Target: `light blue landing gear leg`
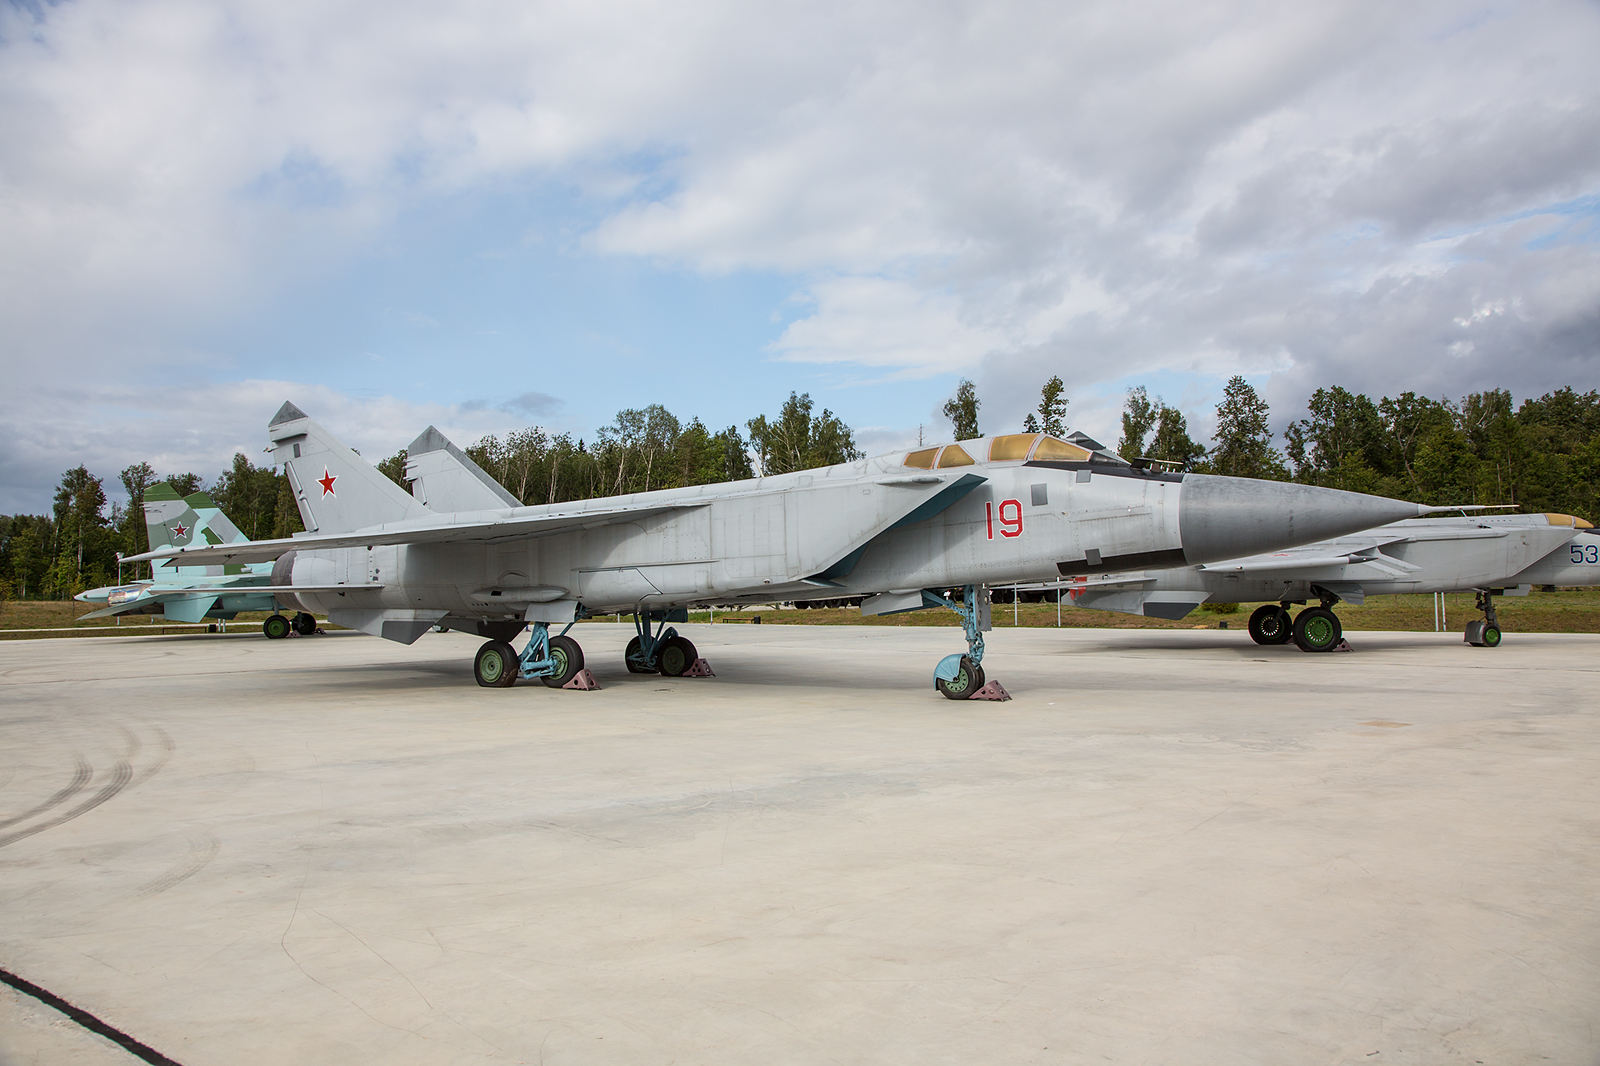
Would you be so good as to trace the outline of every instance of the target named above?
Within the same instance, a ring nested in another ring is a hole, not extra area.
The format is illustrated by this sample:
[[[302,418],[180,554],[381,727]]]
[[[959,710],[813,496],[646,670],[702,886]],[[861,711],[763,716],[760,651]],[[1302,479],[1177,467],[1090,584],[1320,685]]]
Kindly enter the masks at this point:
[[[572,687],[586,689],[598,688],[591,675],[584,668],[584,656],[581,648],[576,641],[565,635],[576,622],[569,622],[559,635],[550,637],[546,622],[532,622],[529,642],[517,658],[518,677],[523,680],[540,679],[546,686],[554,688]],[[588,683],[580,683],[585,677]]]
[[[631,673],[659,673],[664,676],[677,677],[686,675],[694,668],[698,658],[697,650],[693,644],[668,626],[668,622],[688,622],[687,609],[679,608],[665,611],[635,611],[633,618],[637,634],[629,643],[625,652],[625,664]],[[652,632],[652,622],[659,622],[660,626]]]
[[[953,654],[940,661],[935,670],[935,687],[948,699],[1010,700],[1010,696],[998,682],[986,682],[981,664],[984,653],[983,631],[988,629],[988,606],[987,591],[968,584],[964,590],[962,602],[958,603],[942,595],[924,591],[924,599],[932,599],[956,612],[962,623],[969,650],[965,655]]]

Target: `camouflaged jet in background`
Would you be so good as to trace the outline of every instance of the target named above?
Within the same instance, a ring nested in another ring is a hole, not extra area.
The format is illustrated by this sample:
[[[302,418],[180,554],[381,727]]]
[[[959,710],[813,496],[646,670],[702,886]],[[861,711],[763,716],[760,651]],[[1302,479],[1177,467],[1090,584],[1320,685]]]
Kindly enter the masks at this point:
[[[109,605],[83,617],[87,619],[133,614],[162,615],[174,622],[197,623],[211,617],[226,622],[242,612],[273,611],[263,625],[264,634],[273,640],[288,636],[292,630],[305,635],[316,632],[316,619],[303,611],[290,619],[282,616],[279,601],[271,589],[271,564],[243,564],[178,566],[170,562],[153,566],[154,580],[91,590],[76,595],[76,601]],[[248,539],[203,491],[182,498],[170,484],[163,482],[148,487],[144,499],[145,520],[152,549],[201,545],[211,546],[249,543]]]
[[[1074,606],[1170,619],[1180,619],[1204,602],[1243,603],[1269,601],[1250,616],[1249,633],[1258,644],[1294,643],[1308,653],[1333,650],[1342,639],[1342,625],[1331,608],[1341,600],[1360,606],[1370,596],[1446,592],[1476,592],[1476,607],[1485,616],[1466,625],[1464,641],[1475,646],[1498,647],[1502,637],[1493,601],[1499,595],[1525,595],[1534,586],[1600,586],[1600,537],[1590,522],[1564,513],[1409,519],[1339,538],[1269,553],[1175,569],[1079,577],[1063,587]],[[1289,606],[1319,601],[1290,619]]]
[[[576,621],[594,614],[633,613],[638,634],[625,655],[629,668],[681,676],[696,662],[693,644],[666,626],[693,604],[738,605],[863,596],[862,613],[881,614],[943,606],[958,613],[969,650],[945,657],[934,670],[936,686],[950,699],[967,699],[984,686],[982,633],[988,628],[988,586],[1076,575],[1190,565],[1279,550],[1438,510],[1406,502],[1303,485],[1135,468],[1086,437],[1064,440],[1039,433],[1014,434],[902,451],[835,466],[739,481],[539,506],[480,506],[437,514],[422,499],[438,499],[425,475],[422,497],[411,496],[287,402],[268,423],[273,459],[289,477],[307,531],[292,538],[246,544],[163,548],[134,559],[227,565],[275,560],[271,585],[282,602],[305,611],[326,610],[331,621],[408,644],[437,627],[486,637],[473,662],[478,684],[497,688],[534,677],[555,688],[569,684],[583,668],[583,650],[567,633]],[[533,635],[520,653],[508,643],[531,625]],[[418,464],[439,461],[450,449],[434,448]]]

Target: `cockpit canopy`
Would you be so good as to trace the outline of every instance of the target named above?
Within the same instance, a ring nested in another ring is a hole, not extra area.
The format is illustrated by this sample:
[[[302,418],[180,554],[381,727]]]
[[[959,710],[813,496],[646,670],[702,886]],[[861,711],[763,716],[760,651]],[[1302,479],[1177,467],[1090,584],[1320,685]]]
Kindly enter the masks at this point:
[[[988,462],[1019,461],[1057,461],[1120,465],[1127,466],[1127,462],[1084,434],[1075,432],[1065,440],[1042,433],[1018,433],[918,449],[907,454],[903,465],[919,469],[943,469],[974,465],[977,460],[973,456],[974,451]]]

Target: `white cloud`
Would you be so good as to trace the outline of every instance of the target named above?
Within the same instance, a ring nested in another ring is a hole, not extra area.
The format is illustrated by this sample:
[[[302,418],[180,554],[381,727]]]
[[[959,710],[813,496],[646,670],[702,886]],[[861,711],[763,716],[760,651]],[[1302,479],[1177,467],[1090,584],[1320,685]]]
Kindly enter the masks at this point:
[[[217,435],[200,450],[171,452],[173,463],[232,454],[228,423],[207,404],[266,402],[245,384],[189,387],[197,377],[219,377],[227,353],[195,349],[197,326],[226,323],[291,281],[336,274],[356,252],[381,242],[397,214],[504,188],[579,190],[588,249],[725,274],[739,270],[791,274],[808,316],[789,324],[770,351],[787,360],[837,367],[841,379],[976,374],[989,410],[1008,419],[1031,405],[1039,380],[1059,372],[1087,410],[1115,402],[1113,383],[1143,374],[1270,376],[1269,397],[1297,405],[1315,385],[1439,393],[1506,384],[1523,393],[1569,382],[1594,388],[1600,297],[1600,14],[1593,4],[87,0],[0,12],[0,357],[9,391],[24,397],[2,408],[14,438],[36,443],[50,468],[65,456],[125,456],[137,425],[167,424],[166,433]],[[171,396],[151,379],[184,382],[183,429],[172,430]],[[8,488],[35,443],[5,445]],[[55,391],[64,367],[100,392]],[[342,410],[357,425],[382,407],[377,400]],[[82,410],[122,412],[93,429]],[[573,233],[573,219],[549,219],[549,233]]]
[[[36,510],[50,495],[64,470],[82,464],[104,479],[113,498],[123,495],[115,473],[138,460],[149,462],[161,475],[197,472],[210,484],[241,452],[257,465],[266,465],[266,423],[287,398],[374,464],[401,449],[430,423],[463,447],[490,433],[520,426],[519,418],[480,404],[412,404],[389,396],[353,397],[320,385],[285,381],[249,380],[224,383],[189,383],[180,388],[149,385],[104,386],[91,382],[66,382],[0,398],[0,438],[8,442],[0,457],[0,513]]]
[[[815,313],[789,325],[769,347],[787,361],[823,364],[845,363],[897,372],[894,376],[926,376],[943,371],[956,371],[974,364],[1003,341],[999,334],[964,324],[951,301],[942,300],[907,283],[875,278],[855,277],[817,282],[807,292],[816,305]]]

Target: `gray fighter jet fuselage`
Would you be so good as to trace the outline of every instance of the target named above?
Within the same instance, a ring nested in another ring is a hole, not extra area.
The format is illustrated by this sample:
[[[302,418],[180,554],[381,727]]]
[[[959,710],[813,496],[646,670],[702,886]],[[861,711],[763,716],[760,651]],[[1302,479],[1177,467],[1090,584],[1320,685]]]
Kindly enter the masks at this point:
[[[1500,636],[1492,597],[1537,585],[1592,586],[1600,583],[1600,538],[1589,522],[1563,513],[1408,519],[1352,535],[1259,555],[1167,570],[1108,574],[1078,580],[1065,586],[1075,606],[1172,619],[1181,618],[1203,602],[1270,603],[1251,616],[1250,633],[1260,643],[1286,643],[1292,639],[1306,651],[1325,651],[1337,644],[1343,629],[1328,609],[1341,600],[1360,606],[1370,596],[1475,591],[1485,618],[1467,626],[1468,643],[1496,647]],[[1316,614],[1304,611],[1289,628],[1287,606],[1317,601],[1324,615],[1322,627],[1306,632]]]
[[[1136,469],[1086,440],[1074,443],[1035,433],[965,441],[777,476],[559,504],[434,514],[287,402],[268,426],[274,458],[289,476],[308,532],[286,540],[151,554],[236,563],[276,558],[272,586],[312,588],[289,593],[306,611],[327,611],[331,620],[409,644],[434,626],[479,633],[491,639],[479,653],[476,675],[485,686],[533,676],[563,684],[583,661],[575,643],[544,631],[590,614],[628,612],[647,619],[629,664],[681,674],[693,657],[647,625],[691,604],[732,605],[811,598],[863,597],[866,614],[944,605],[957,609],[967,630],[969,654],[949,657],[936,672],[945,693],[961,699],[979,687],[986,586],[1130,569],[1190,565],[1281,549],[1428,512],[1415,504],[1308,486]],[[504,642],[532,623],[530,647],[517,657]],[[959,602],[945,592],[965,589]]]

